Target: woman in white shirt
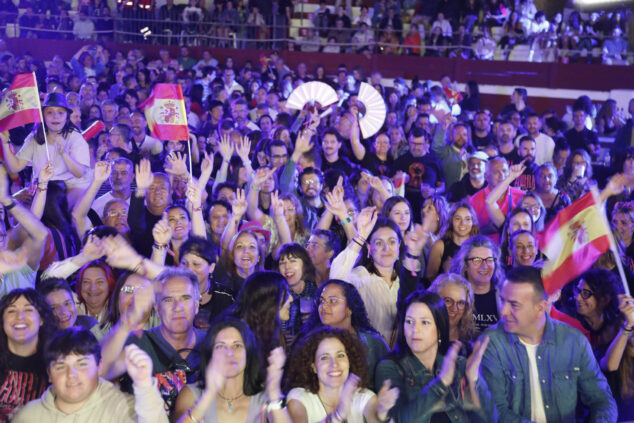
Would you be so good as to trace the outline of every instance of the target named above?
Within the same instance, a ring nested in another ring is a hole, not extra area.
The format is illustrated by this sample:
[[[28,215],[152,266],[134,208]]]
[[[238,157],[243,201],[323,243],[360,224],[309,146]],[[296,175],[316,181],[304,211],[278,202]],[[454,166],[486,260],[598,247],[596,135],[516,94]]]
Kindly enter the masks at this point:
[[[290,390],[287,397],[287,408],[293,423],[314,423],[328,421],[355,423],[372,423],[386,421],[388,413],[398,399],[398,390],[389,389],[389,384],[385,384],[379,392],[378,396],[368,389],[367,369],[363,347],[357,337],[348,331],[327,327],[321,327],[309,333],[298,345],[291,357],[287,374],[288,378],[287,383]]]

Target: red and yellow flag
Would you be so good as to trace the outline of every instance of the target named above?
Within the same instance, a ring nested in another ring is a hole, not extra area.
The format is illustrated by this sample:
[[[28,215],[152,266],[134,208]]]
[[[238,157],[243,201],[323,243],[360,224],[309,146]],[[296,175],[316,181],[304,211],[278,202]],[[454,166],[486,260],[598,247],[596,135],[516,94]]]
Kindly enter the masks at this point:
[[[189,141],[189,135],[186,112],[181,86],[176,84],[156,84],[153,89],[152,93],[148,99],[142,103],[139,107],[145,111],[146,118],[151,134],[159,140],[168,141]]]
[[[35,78],[34,73],[24,73],[15,76],[11,85],[5,93],[0,104],[0,131],[4,131],[35,122],[41,122],[39,95]]]
[[[598,202],[592,192],[588,192],[574,203],[559,212],[542,233],[541,245],[540,249],[549,259],[544,266],[542,273],[545,289],[549,295],[561,288],[567,283],[580,275],[592,266],[598,257],[604,253],[610,248],[609,227]]]

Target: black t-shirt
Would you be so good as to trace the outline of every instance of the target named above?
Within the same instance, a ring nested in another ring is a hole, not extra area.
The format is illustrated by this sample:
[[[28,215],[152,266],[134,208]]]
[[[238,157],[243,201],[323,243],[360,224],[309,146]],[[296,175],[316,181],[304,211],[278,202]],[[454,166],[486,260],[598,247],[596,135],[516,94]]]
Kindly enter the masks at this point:
[[[564,136],[570,146],[572,152],[577,149],[584,149],[590,153],[589,145],[592,144],[598,147],[599,143],[597,133],[588,129],[584,127],[583,131],[578,131],[574,128],[570,129],[564,133]]]
[[[499,320],[499,314],[496,301],[496,292],[492,285],[489,292],[485,294],[474,294],[474,315],[477,333],[481,333],[490,326],[494,325]]]
[[[340,157],[337,161],[331,163],[324,159],[322,162],[322,171],[325,172],[330,169],[337,169],[343,171],[346,175],[350,175],[355,169],[355,167],[349,160],[344,157]]]
[[[376,176],[383,176],[392,177],[394,174],[394,160],[388,154],[388,159],[385,161],[381,160],[375,153],[370,152],[366,152],[361,164],[364,168],[372,172]]]
[[[15,411],[23,406],[30,401],[37,399],[41,396],[48,386],[48,377],[42,357],[37,354],[27,357],[23,357],[15,355],[8,351],[2,352],[8,356],[7,365],[8,370],[4,378],[0,383],[0,422],[4,423],[10,421]]]
[[[536,186],[536,182],[535,177],[538,167],[538,165],[533,162],[527,166],[524,172],[513,182],[513,186],[521,189],[525,191],[530,191],[534,190]]]
[[[194,320],[194,326],[199,329],[204,330],[208,330],[211,322],[234,303],[234,297],[231,293],[228,287],[218,284],[212,286],[211,293],[212,297],[208,302],[199,306],[199,311]]]
[[[414,212],[414,220],[420,224],[420,213],[415,211],[422,209],[423,198],[420,189],[422,184],[426,184],[432,187],[436,187],[443,182],[442,163],[438,157],[431,152],[422,157],[413,157],[411,153],[407,152],[395,162],[395,170],[400,170],[409,175],[409,180],[406,185],[405,190],[405,196],[410,203]]]
[[[478,149],[483,149],[489,145],[494,144],[495,144],[494,139],[494,138],[491,131],[484,137],[480,137],[475,134],[475,132],[473,132],[472,141],[474,146]]]
[[[504,157],[507,161],[509,167],[515,164],[521,163],[521,159],[518,153],[518,149],[514,147],[512,151],[508,153],[502,153],[500,150],[500,156]]]
[[[473,195],[481,189],[485,188],[487,185],[486,180],[482,187],[478,188],[474,187],[471,182],[469,174],[467,174],[459,181],[453,184],[450,189],[448,195],[448,201],[453,202],[457,202]]]

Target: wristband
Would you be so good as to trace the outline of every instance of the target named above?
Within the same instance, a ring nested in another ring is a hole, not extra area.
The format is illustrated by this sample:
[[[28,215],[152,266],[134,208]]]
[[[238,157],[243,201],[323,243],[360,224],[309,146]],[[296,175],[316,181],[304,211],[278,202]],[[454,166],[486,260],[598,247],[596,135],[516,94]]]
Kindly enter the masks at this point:
[[[6,211],[9,211],[14,208],[17,204],[17,202],[16,201],[12,199],[10,204],[9,205],[5,205],[4,207]]]
[[[341,220],[341,225],[344,226],[352,222],[352,218],[351,216],[347,216],[342,222]]]
[[[632,332],[633,328],[633,327],[628,328],[626,325],[626,324],[625,322],[622,326],[622,330],[625,332]]]
[[[197,212],[202,211],[203,208],[201,204],[200,206],[196,207],[193,207],[192,210],[193,212]]]
[[[354,238],[351,240],[359,246],[359,247],[363,248],[363,244],[359,242],[359,241]]]
[[[156,242],[153,244],[153,248],[158,249],[156,250],[161,250],[166,248],[167,246],[167,244],[163,244],[157,243]]]
[[[266,409],[267,413],[269,413],[272,411],[280,410],[282,409],[283,401],[283,397],[277,400],[267,402]]]

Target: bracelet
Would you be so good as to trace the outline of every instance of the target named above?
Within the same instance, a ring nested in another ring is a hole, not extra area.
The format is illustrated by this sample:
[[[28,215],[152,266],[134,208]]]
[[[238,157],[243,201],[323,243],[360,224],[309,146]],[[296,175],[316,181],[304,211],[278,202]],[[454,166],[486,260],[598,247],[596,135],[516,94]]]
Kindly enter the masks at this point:
[[[625,332],[632,332],[633,328],[634,327],[627,328],[626,324],[625,322],[622,326],[622,330]]]
[[[17,204],[17,202],[16,201],[12,199],[10,204],[4,206],[6,212],[14,208]]]
[[[355,236],[358,237],[364,244],[367,243],[367,239],[358,234]]]
[[[267,402],[266,409],[267,413],[269,413],[272,411],[281,410],[282,408],[284,396],[277,400],[272,400]]]
[[[187,417],[192,421],[195,423],[201,423],[201,420],[194,418],[191,412],[193,407],[191,407],[187,412]]]
[[[347,216],[342,222],[341,220],[341,225],[344,226],[352,222],[352,218],[351,216]]]
[[[156,250],[161,250],[166,248],[167,246],[167,244],[163,244],[157,243],[156,242],[153,244],[153,248],[158,249]]]
[[[197,212],[202,211],[203,208],[201,204],[200,206],[192,208],[193,213],[194,212]]]
[[[145,267],[144,263],[145,259],[143,257],[140,262],[135,267],[132,272],[135,273],[142,274],[140,275],[145,276]]]
[[[420,258],[416,255],[414,255],[410,253],[407,251],[406,250],[405,255],[406,257],[412,259],[417,259]]]
[[[354,238],[351,240],[359,246],[359,247],[363,248],[364,244],[360,243],[359,241]]]

